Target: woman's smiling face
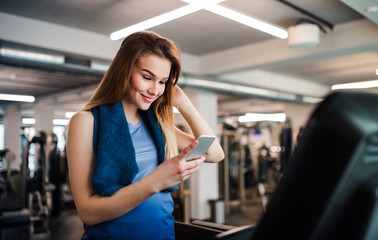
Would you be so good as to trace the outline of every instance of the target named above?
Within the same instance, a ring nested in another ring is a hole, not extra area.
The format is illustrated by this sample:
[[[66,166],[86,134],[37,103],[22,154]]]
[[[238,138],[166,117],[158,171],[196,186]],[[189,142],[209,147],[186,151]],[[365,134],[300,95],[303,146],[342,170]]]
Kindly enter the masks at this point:
[[[171,69],[171,63],[168,59],[160,57],[156,55],[152,54],[146,54],[141,57],[134,67],[131,74],[131,79],[130,83],[126,97],[126,101],[129,107],[135,107],[136,109],[147,110],[155,100],[163,94],[165,90],[166,82],[168,81]]]

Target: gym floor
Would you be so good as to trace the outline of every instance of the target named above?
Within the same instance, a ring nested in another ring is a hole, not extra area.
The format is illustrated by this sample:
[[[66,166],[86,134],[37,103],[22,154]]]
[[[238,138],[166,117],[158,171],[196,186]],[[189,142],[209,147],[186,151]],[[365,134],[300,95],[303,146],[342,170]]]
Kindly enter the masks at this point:
[[[51,239],[56,240],[77,240],[81,239],[83,232],[83,228],[82,223],[79,218],[76,211],[77,210],[72,207],[62,210],[58,217],[53,218],[51,229]],[[260,200],[257,196],[256,190],[254,190],[248,194],[247,198],[247,202],[241,207],[240,205],[232,206],[230,212],[225,217],[225,225],[237,226],[241,226],[255,224],[257,223],[263,212],[262,204]],[[20,230],[16,228],[17,229],[7,229],[4,233],[3,239],[8,240],[22,240],[26,238],[20,235]]]
[[[242,226],[247,225],[256,224],[260,218],[263,212],[262,204],[258,196],[257,189],[251,189],[247,195],[247,203],[243,207],[237,206],[231,207],[231,210],[229,214],[226,214],[225,223],[226,225],[237,226]],[[57,240],[76,240],[80,239],[83,233],[83,229],[82,224],[77,214],[75,209],[69,209],[62,212],[60,216],[54,220],[52,230],[52,239]]]

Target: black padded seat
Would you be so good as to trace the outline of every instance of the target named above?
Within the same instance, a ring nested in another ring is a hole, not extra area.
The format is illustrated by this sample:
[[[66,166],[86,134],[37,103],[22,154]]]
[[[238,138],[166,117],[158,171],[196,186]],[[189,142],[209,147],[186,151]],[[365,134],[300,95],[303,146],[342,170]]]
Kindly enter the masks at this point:
[[[13,211],[17,211],[22,209],[22,206],[18,200],[14,198],[10,197],[3,197],[5,198],[0,198],[0,214],[4,213],[5,212]]]
[[[23,209],[22,205],[20,203],[17,199],[10,197],[5,197],[0,199],[0,228],[7,228],[16,227],[24,225],[29,224],[31,220],[29,215],[21,212],[16,212]]]

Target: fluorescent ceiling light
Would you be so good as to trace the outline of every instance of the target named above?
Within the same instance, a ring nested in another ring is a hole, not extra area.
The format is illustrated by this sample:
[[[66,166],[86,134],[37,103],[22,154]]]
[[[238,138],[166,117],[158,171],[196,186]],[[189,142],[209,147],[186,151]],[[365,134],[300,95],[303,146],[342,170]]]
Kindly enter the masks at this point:
[[[277,37],[282,39],[286,39],[288,37],[288,33],[286,29],[254,17],[248,16],[238,12],[222,6],[217,4],[226,0],[181,0],[190,4],[188,5],[166,13],[149,19],[136,24],[114,32],[110,36],[111,40],[118,40],[127,36],[134,32],[148,29],[184,16],[195,12],[204,9],[232,20],[253,28],[259,30]]]
[[[20,58],[39,61],[43,62],[60,63],[58,64],[64,63],[64,56],[56,55],[46,54],[35,52],[19,50],[7,48],[1,48],[0,51],[0,55],[4,56]]]
[[[209,11],[227,18],[250,27],[261,31],[282,39],[286,39],[288,37],[288,33],[286,29],[283,28],[253,17],[249,16],[243,14],[225,7],[218,5],[214,4],[212,5],[205,8],[205,9]]]
[[[182,0],[182,1],[187,3],[190,4],[198,6],[201,9],[205,9],[210,6],[212,6],[225,1],[226,0]]]
[[[53,125],[67,125],[69,121],[69,119],[53,119]],[[36,122],[35,118],[23,118],[22,121],[23,125],[24,124],[32,125],[36,123]]]
[[[66,118],[70,118],[77,112],[66,112],[65,115]]]
[[[35,124],[36,120],[33,118],[23,118],[22,121],[23,125],[24,124],[32,125]]]
[[[0,100],[12,101],[27,102],[33,102],[35,101],[35,97],[34,96],[22,95],[5,94],[0,94]]]
[[[344,89],[358,89],[371,88],[378,87],[378,80],[373,80],[371,81],[367,81],[351,83],[341,84],[334,85],[330,88],[333,90]]]
[[[191,4],[166,13],[149,19],[136,24],[117,31],[112,33],[111,32],[110,39],[113,40],[117,40],[127,36],[134,32],[135,32],[148,29],[162,24],[173,20],[178,18],[192,13],[197,11],[201,9],[199,6]]]
[[[67,119],[53,119],[53,125],[62,125],[66,126],[69,122],[71,120]]]
[[[252,122],[265,121],[284,122],[286,119],[286,114],[284,113],[247,113],[243,116],[240,116],[238,119],[239,122]]]

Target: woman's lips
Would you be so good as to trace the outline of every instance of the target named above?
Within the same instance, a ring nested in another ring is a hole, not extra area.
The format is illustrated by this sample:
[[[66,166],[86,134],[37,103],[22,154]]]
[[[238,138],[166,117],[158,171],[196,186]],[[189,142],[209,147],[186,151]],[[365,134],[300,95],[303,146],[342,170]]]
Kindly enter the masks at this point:
[[[154,98],[153,97],[149,97],[144,95],[141,96],[143,97],[145,101],[149,102],[153,102],[154,100]]]

